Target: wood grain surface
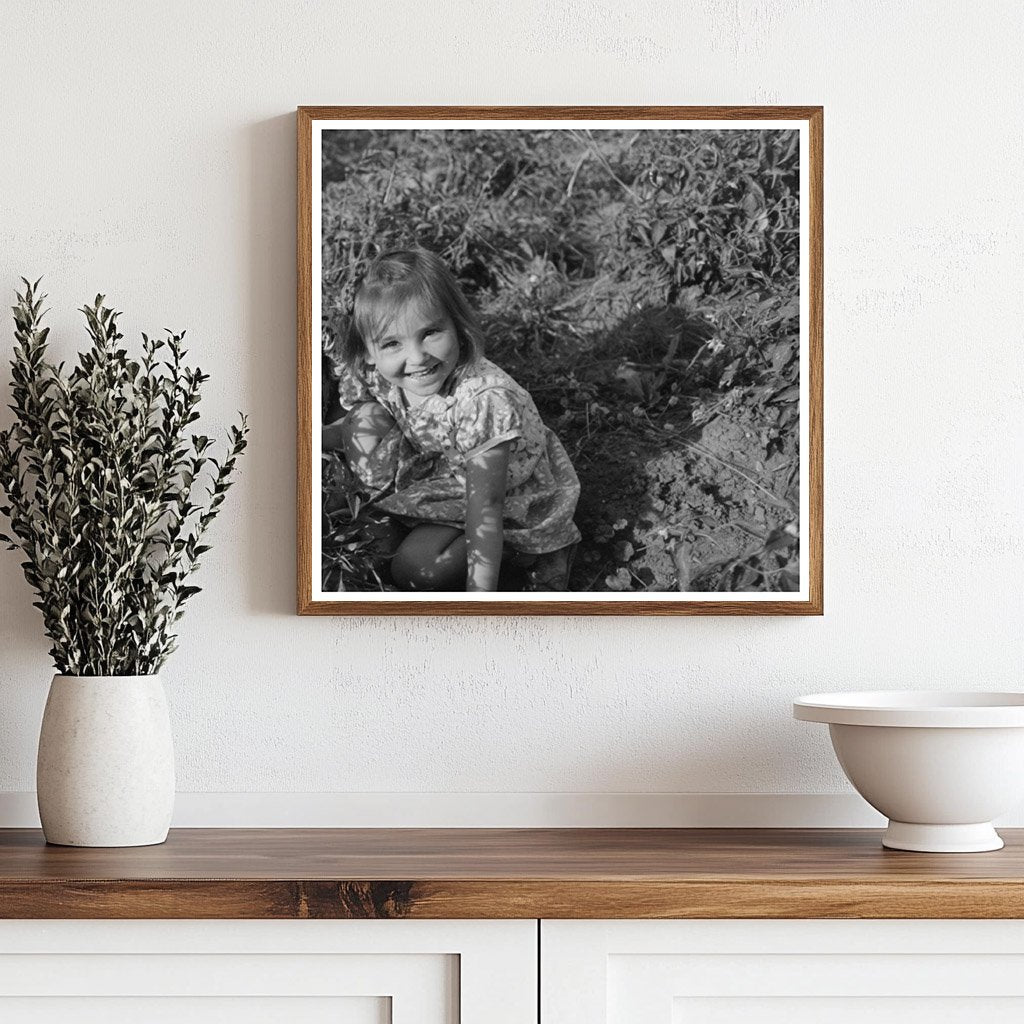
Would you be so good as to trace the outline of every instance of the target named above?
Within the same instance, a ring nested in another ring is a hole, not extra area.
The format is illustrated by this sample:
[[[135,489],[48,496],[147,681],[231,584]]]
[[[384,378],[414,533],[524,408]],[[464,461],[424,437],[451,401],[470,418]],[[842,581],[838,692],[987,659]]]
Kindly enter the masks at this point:
[[[618,829],[500,830],[384,829],[174,829],[165,845],[125,849],[81,849],[46,845],[39,830],[0,830],[0,918],[626,918],[1024,918],[1024,830],[1005,830],[1006,849],[993,853],[945,855],[884,851],[876,830]]]

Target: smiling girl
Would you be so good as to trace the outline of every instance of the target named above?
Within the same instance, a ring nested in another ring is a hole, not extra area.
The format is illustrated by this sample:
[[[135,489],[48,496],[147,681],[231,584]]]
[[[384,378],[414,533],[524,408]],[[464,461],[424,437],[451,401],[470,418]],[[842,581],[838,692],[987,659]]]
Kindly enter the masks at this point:
[[[528,590],[566,590],[572,554],[580,535],[572,519],[580,492],[577,476],[559,439],[545,426],[528,391],[482,354],[482,335],[473,312],[445,263],[433,253],[419,249],[389,252],[375,259],[356,291],[351,327],[343,343],[343,361],[354,379],[342,385],[342,404],[352,409],[339,424],[324,429],[324,448],[342,446],[353,471],[370,491],[384,493],[374,504],[411,528],[394,555],[391,565],[393,582],[401,589],[496,591],[503,557],[525,570]]]

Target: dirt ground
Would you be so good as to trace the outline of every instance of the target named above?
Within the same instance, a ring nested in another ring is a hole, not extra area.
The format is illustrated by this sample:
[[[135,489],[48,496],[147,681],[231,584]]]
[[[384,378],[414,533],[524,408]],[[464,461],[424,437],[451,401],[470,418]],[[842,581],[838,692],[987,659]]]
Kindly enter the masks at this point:
[[[737,395],[729,408],[720,409],[698,428],[685,429],[685,424],[663,421],[638,432],[606,433],[575,462],[582,484],[577,520],[584,537],[571,581],[574,591],[704,591],[754,589],[789,590],[798,588],[795,540],[799,477],[795,439],[778,433],[772,406],[754,410]]]

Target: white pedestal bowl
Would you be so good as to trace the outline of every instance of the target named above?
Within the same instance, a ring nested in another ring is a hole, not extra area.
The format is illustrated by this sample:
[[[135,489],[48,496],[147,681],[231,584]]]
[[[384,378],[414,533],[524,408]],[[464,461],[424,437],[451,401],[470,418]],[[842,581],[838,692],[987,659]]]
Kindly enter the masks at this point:
[[[929,852],[981,852],[1002,849],[1003,843],[991,822],[1024,799],[1024,693],[998,692],[876,691],[808,695],[794,702],[795,719],[828,724],[835,753],[848,779],[866,801],[891,820],[881,842],[887,848]]]

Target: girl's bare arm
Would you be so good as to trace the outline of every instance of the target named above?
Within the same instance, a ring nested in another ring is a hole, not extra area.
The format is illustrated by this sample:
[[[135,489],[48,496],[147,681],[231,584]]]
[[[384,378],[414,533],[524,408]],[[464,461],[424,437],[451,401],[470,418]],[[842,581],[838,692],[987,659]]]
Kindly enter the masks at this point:
[[[466,460],[467,498],[466,529],[468,566],[466,591],[495,591],[497,587],[503,544],[503,509],[506,492],[510,442],[504,442]]]

